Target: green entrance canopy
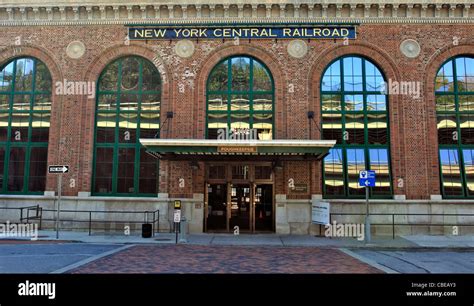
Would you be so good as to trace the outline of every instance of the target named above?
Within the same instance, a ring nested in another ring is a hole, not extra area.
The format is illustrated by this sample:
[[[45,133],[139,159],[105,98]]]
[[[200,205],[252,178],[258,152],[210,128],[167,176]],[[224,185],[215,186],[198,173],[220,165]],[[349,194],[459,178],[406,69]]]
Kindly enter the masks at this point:
[[[218,160],[273,160],[277,159],[282,160],[318,160],[324,158],[335,144],[337,140],[261,140],[257,141],[253,140],[226,140],[204,139],[140,139],[141,144],[146,147],[148,152],[161,159],[172,160],[190,160],[194,159],[215,161]]]

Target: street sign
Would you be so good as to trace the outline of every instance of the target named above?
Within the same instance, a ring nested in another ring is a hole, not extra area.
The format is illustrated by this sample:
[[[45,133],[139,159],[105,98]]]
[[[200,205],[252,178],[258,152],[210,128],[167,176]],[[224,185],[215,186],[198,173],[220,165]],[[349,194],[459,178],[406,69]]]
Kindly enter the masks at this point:
[[[370,243],[371,239],[371,232],[370,228],[371,224],[370,220],[369,201],[369,188],[366,188],[369,187],[375,187],[376,177],[376,172],[372,170],[362,170],[359,174],[359,186],[364,187],[366,187],[365,189],[366,199],[366,206],[365,227],[364,225],[365,233],[365,241],[366,243]]]
[[[48,172],[51,174],[58,174],[67,173],[69,170],[69,166],[67,165],[50,165],[48,168]]]
[[[376,174],[375,171],[371,170],[364,170],[359,172],[359,186],[364,187],[375,187],[376,177],[375,178]]]
[[[175,200],[174,203],[174,209],[179,210],[181,209],[181,201],[179,200]]]
[[[56,216],[56,221],[55,219],[56,227],[56,239],[59,239],[60,216],[61,199],[62,175],[62,174],[67,173],[68,173],[69,169],[69,165],[51,165],[49,166],[48,167],[48,173],[51,174],[59,174],[57,182],[58,187],[57,188],[58,197],[57,201]]]
[[[179,223],[181,220],[181,210],[175,210],[174,213],[174,221],[175,223]]]

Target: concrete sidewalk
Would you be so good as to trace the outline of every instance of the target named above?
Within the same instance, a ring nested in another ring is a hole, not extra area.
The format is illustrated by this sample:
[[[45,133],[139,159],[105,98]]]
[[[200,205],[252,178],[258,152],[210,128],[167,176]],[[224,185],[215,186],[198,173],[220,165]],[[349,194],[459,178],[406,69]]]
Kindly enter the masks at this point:
[[[235,245],[258,246],[297,246],[320,247],[353,248],[474,248],[474,236],[434,236],[420,235],[397,237],[397,238],[374,236],[370,244],[351,238],[336,238],[318,237],[307,235],[251,234],[242,234],[237,236],[230,234],[194,234],[192,235],[187,235],[185,243],[196,245]],[[143,238],[136,234],[128,236],[124,235],[102,234],[96,233],[89,236],[87,232],[82,232],[62,231],[60,233],[59,240],[65,242],[76,242],[106,244],[175,244],[175,233],[160,233],[150,238]],[[44,241],[57,241],[55,231],[40,231],[38,239]],[[7,239],[0,238],[0,241],[5,243]]]

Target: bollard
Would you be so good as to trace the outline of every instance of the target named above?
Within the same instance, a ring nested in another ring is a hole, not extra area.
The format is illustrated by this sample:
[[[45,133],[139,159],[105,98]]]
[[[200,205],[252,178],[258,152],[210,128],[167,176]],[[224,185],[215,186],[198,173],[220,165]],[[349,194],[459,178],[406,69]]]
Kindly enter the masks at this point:
[[[187,233],[186,232],[187,230],[186,225],[187,227],[187,222],[185,217],[182,217],[181,220],[180,225],[179,223],[180,228],[179,239],[179,243],[187,243],[187,239],[186,237]]]

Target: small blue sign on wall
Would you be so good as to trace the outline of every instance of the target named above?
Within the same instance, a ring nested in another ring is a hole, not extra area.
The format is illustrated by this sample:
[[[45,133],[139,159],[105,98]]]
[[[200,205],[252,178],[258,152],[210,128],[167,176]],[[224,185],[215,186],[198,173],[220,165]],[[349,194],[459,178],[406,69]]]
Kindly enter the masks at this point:
[[[359,186],[366,187],[375,187],[376,177],[376,172],[372,170],[364,170],[359,172]]]

